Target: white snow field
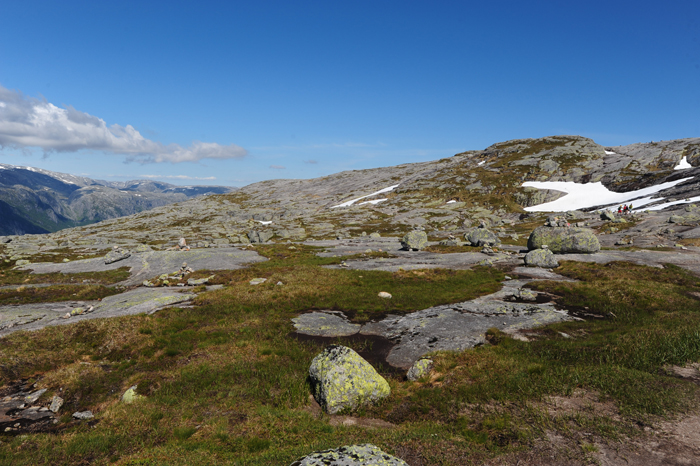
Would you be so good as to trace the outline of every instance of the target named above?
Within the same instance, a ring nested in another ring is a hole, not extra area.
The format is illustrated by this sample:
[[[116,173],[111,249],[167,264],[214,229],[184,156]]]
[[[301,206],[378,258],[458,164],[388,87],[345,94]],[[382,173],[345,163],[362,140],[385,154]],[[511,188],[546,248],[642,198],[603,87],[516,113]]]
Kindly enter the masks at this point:
[[[524,182],[521,187],[533,187],[539,189],[546,189],[560,191],[568,194],[554,201],[534,206],[527,207],[523,210],[531,212],[561,212],[599,206],[616,205],[632,201],[636,211],[643,206],[660,199],[651,199],[653,194],[676,185],[691,178],[689,177],[633,191],[618,193],[610,191],[600,182],[583,184],[572,182]]]
[[[678,170],[685,169],[693,168],[687,160],[687,157],[684,156],[676,167],[674,167],[674,170]]]
[[[398,184],[380,190],[371,194],[360,197],[343,203],[330,208],[348,207],[352,205],[356,202],[360,200],[380,194],[391,191],[399,186]],[[367,200],[366,202],[359,205],[370,203],[374,203]],[[377,200],[377,202],[380,202],[387,199],[383,199],[381,200]]]

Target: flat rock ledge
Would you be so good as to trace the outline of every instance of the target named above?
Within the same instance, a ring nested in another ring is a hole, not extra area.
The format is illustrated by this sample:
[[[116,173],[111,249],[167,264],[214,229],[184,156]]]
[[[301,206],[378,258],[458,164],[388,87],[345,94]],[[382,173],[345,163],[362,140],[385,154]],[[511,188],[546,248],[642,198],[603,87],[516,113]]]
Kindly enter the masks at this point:
[[[424,355],[438,350],[461,351],[485,343],[485,334],[488,329],[494,327],[507,333],[571,319],[566,312],[557,310],[552,303],[539,304],[504,301],[523,295],[521,287],[533,280],[510,280],[503,283],[504,287],[494,294],[461,303],[437,306],[400,316],[391,314],[383,320],[362,325],[350,323],[341,312],[317,311],[303,314],[292,320],[297,333],[315,336],[331,337],[350,336],[356,334],[381,336],[395,343],[385,361],[395,367],[407,370]]]
[[[162,308],[186,302],[197,296],[193,293],[183,293],[181,288],[138,288],[120,294],[107,297],[101,301],[41,303],[13,306],[0,306],[0,337],[19,330],[37,330],[52,325],[62,325],[90,319],[112,317],[145,313],[151,314]],[[66,314],[79,307],[86,308],[93,305],[93,312],[85,314],[74,315],[69,318],[64,318]]]

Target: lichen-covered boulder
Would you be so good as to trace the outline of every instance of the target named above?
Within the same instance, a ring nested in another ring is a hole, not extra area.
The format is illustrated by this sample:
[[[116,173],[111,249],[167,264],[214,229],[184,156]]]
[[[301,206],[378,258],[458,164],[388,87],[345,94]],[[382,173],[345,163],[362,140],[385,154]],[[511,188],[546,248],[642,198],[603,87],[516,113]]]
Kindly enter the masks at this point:
[[[386,380],[365,360],[353,350],[344,346],[334,345],[327,348],[313,360],[309,370],[310,378],[314,397],[321,407],[331,415],[345,409],[353,410],[362,405],[373,403],[389,395],[390,388]]]
[[[407,462],[388,454],[372,444],[345,446],[340,448],[316,452],[310,454],[294,462],[291,466],[367,466],[371,465],[392,466],[408,466]]]
[[[414,230],[409,232],[402,238],[401,243],[403,250],[419,250],[424,249],[427,244],[428,239],[425,231],[418,230]]]
[[[260,231],[252,230],[248,232],[247,237],[251,243],[264,243],[271,239],[274,234],[269,231]]]
[[[555,268],[559,266],[559,264],[554,254],[551,250],[547,249],[536,249],[531,251],[526,254],[524,259],[525,265],[532,267]]]
[[[556,227],[543,226],[535,229],[529,237],[527,246],[529,250],[540,249],[545,245],[554,253],[594,253],[600,250],[600,244],[597,238],[590,228]]]
[[[421,378],[428,375],[432,369],[433,365],[433,361],[430,357],[426,357],[420,359],[413,364],[407,373],[407,379],[410,381],[416,381]]]
[[[492,246],[496,245],[500,243],[500,241],[496,235],[485,227],[481,226],[465,234],[465,239],[473,246]]]

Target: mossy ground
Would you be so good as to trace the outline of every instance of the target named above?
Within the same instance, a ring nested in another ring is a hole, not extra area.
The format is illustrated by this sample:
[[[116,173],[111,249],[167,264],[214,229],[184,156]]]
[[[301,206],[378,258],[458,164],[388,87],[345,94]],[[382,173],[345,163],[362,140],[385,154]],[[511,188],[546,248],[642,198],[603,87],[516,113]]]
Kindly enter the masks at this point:
[[[487,268],[464,271],[433,270],[392,273],[320,268],[339,258],[319,258],[308,248],[289,249],[275,246],[257,248],[272,260],[250,268],[216,275],[225,288],[200,295],[194,308],[171,308],[154,314],[82,322],[30,332],[17,332],[0,340],[0,376],[3,383],[30,377],[49,390],[40,401],[46,404],[54,393],[66,398],[63,414],[91,408],[98,416],[95,424],[61,422],[59,433],[2,438],[0,462],[15,465],[60,464],[179,465],[200,464],[285,465],[312,451],[355,443],[374,443],[389,452],[413,452],[429,464],[455,465],[480,464],[490,457],[527,448],[549,430],[571,439],[584,434],[588,440],[575,446],[572,455],[588,456],[593,439],[614,439],[636,434],[656,417],[688,410],[697,392],[696,386],[662,374],[661,366],[700,360],[700,279],[671,265],[662,270],[627,264],[597,264],[563,263],[558,272],[581,281],[572,283],[542,282],[536,287],[551,293],[571,309],[583,308],[604,318],[550,325],[531,333],[531,342],[522,342],[494,332],[491,344],[460,353],[435,353],[435,371],[428,379],[408,383],[393,372],[384,371],[393,394],[376,406],[362,409],[356,416],[380,418],[397,425],[392,430],[330,425],[328,417],[316,418],[309,409],[307,375],[310,362],[320,349],[318,344],[290,338],[290,318],[310,308],[330,308],[374,315],[403,312],[472,298],[499,288],[503,273]],[[542,406],[550,395],[568,395],[583,389],[616,406],[616,415],[594,415],[585,411],[571,415],[551,415]],[[145,398],[127,406],[118,402],[122,392],[135,383]],[[264,285],[248,285],[253,277],[269,277]],[[377,291],[391,291],[393,300],[377,298]]]

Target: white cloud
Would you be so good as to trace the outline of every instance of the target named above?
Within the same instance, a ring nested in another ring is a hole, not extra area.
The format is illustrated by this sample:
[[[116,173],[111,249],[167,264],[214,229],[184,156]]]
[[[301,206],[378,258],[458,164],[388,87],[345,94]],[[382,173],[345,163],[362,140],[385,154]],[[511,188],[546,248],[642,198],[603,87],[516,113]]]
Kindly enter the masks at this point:
[[[233,144],[225,146],[215,143],[193,141],[189,147],[173,144],[166,145],[143,137],[137,130],[130,125],[122,126],[115,124],[108,126],[102,119],[77,110],[71,106],[59,108],[45,100],[26,97],[19,92],[6,89],[0,85],[0,147],[38,147],[47,152],[73,152],[84,149],[104,151],[127,156],[127,160],[144,163],[157,162],[195,162],[205,158],[214,159],[243,158],[247,153],[246,149]]]

